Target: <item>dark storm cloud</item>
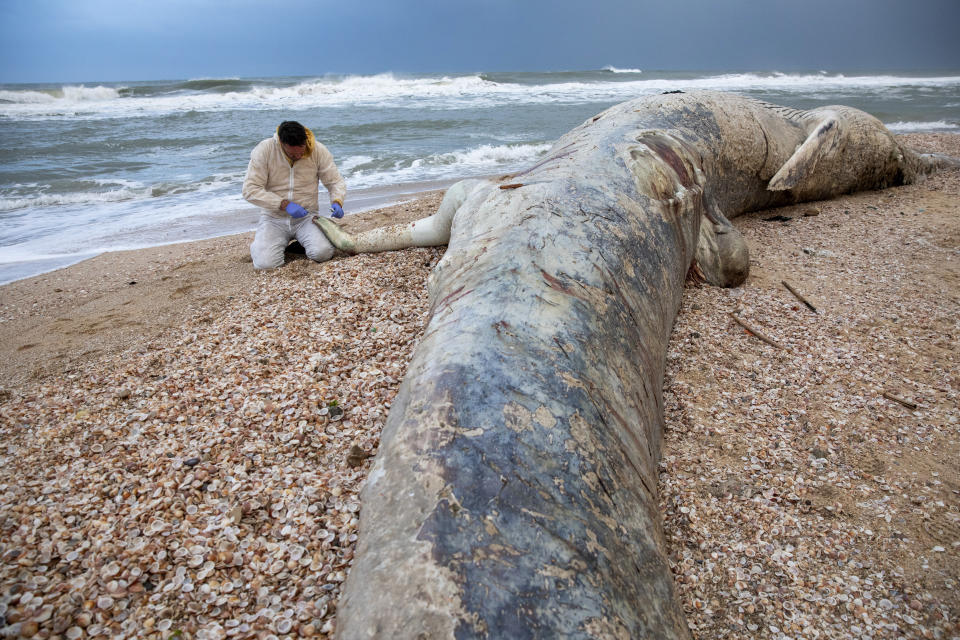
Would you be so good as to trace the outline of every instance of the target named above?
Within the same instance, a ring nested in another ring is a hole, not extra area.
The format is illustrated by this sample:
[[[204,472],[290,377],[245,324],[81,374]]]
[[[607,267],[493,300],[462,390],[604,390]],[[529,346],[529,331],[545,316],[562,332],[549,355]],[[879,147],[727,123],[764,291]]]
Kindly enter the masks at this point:
[[[875,1],[690,0],[667,3],[618,0],[528,0],[520,3],[501,0],[362,0],[333,2],[226,0],[1,0],[0,5],[0,82],[78,82],[218,76],[316,75],[330,72],[532,70],[595,69],[608,65],[646,69],[749,70],[960,69],[960,45],[955,30],[960,21],[960,3],[955,0]]]

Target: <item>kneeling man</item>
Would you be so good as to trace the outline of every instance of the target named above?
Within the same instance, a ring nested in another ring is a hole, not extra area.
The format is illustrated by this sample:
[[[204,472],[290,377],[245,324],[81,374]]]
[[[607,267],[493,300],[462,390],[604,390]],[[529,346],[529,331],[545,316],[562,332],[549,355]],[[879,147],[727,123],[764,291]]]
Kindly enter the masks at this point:
[[[311,131],[297,122],[285,121],[279,126],[275,135],[259,143],[252,152],[242,191],[245,200],[263,209],[250,251],[255,269],[272,269],[283,265],[285,247],[294,237],[300,242],[309,258],[319,263],[333,256],[334,248],[313,221],[319,211],[318,183],[322,182],[328,193],[331,204],[331,215],[338,218],[343,216],[343,203],[346,192],[345,184],[328,149],[315,139]]]

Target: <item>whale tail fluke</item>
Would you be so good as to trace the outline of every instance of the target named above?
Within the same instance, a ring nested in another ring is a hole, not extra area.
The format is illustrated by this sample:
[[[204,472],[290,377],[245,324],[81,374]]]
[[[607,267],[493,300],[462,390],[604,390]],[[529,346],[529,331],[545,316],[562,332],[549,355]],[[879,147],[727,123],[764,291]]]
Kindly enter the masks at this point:
[[[446,239],[442,242],[425,242],[414,234],[417,223],[402,223],[368,230],[353,234],[346,231],[338,224],[329,218],[317,217],[315,222],[334,246],[350,255],[355,255],[361,253],[374,253],[408,248],[414,246],[431,246],[445,243]]]
[[[314,222],[321,230],[334,247],[351,255],[358,253],[356,249],[356,243],[353,236],[344,230],[335,222],[329,218],[318,216],[314,218]]]
[[[444,245],[449,242],[453,217],[457,210],[470,195],[481,186],[490,189],[494,188],[489,181],[477,179],[467,179],[454,184],[447,191],[438,209],[433,215],[413,221],[376,228],[352,234],[344,230],[339,224],[328,218],[318,217],[314,220],[334,247],[352,255],[397,250],[413,247],[427,247]]]

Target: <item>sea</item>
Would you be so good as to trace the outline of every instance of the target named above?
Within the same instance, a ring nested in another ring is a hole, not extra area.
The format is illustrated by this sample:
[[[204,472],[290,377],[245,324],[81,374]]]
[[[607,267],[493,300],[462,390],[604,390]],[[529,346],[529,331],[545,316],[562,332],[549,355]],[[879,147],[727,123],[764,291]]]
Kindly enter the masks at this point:
[[[321,75],[310,77],[218,78],[59,84],[0,84],[0,284],[44,273],[108,251],[127,250],[243,232],[255,228],[259,211],[240,197],[250,150],[283,120],[301,121],[330,149],[349,188],[345,209],[350,214],[412,198],[418,193],[443,188],[460,179],[515,171],[533,163],[565,132],[615,103],[663,91],[705,89],[729,91],[800,109],[842,103],[871,112],[895,132],[960,132],[960,70],[921,72],[791,72],[765,71],[683,72],[609,67],[587,71],[431,74]]]

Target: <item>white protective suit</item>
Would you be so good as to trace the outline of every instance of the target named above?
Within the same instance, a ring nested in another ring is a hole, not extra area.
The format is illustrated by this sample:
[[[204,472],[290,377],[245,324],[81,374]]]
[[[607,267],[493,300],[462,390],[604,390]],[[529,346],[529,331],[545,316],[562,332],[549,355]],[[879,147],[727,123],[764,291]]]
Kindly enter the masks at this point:
[[[333,256],[333,247],[312,220],[319,212],[318,183],[323,183],[329,194],[330,203],[337,202],[342,206],[346,191],[345,184],[328,149],[317,141],[310,130],[306,129],[307,136],[306,151],[300,160],[293,161],[283,151],[278,135],[261,141],[252,152],[242,190],[243,199],[263,209],[250,251],[255,269],[269,269],[281,266],[284,260],[284,250],[291,239],[296,238],[304,248],[308,257],[321,263]],[[298,204],[309,211],[309,215],[297,219],[280,209],[280,203],[285,199]]]

